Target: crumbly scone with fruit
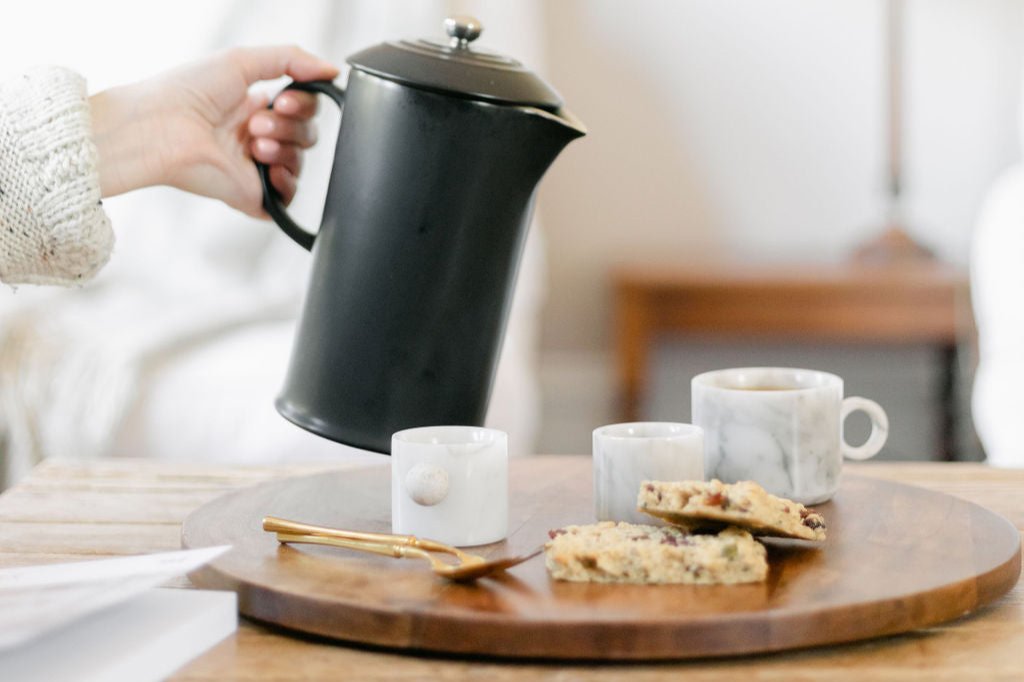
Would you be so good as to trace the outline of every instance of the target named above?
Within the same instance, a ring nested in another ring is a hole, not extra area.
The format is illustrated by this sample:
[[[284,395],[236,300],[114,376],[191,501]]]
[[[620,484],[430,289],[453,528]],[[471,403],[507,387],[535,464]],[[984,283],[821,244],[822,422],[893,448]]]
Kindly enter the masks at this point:
[[[680,481],[676,482],[644,481],[639,492],[637,504],[640,511],[665,520],[688,531],[719,528],[731,525],[749,530],[752,534],[812,540],[824,540],[826,536],[826,523],[821,515],[799,503],[771,495],[758,484],[752,481],[725,484],[718,480],[706,481]]]
[[[552,577],[559,580],[580,582],[728,584],[758,582],[766,579],[768,569],[765,547],[745,531],[737,528],[727,528],[716,534],[694,535],[675,527],[609,522],[586,525],[574,525],[549,532],[551,539],[545,546],[546,566]]]

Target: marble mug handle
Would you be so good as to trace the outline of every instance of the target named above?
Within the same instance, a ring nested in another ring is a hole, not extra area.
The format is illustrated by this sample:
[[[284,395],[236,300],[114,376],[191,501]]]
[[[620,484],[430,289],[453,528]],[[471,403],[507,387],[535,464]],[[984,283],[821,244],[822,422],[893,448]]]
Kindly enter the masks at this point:
[[[840,415],[840,422],[843,423],[850,414],[859,410],[865,412],[870,418],[872,425],[871,434],[863,445],[855,447],[845,443],[845,436],[841,443],[842,455],[847,458],[857,460],[865,460],[874,456],[881,450],[887,439],[889,425],[887,414],[881,406],[872,400],[860,397],[848,397],[843,400]]]

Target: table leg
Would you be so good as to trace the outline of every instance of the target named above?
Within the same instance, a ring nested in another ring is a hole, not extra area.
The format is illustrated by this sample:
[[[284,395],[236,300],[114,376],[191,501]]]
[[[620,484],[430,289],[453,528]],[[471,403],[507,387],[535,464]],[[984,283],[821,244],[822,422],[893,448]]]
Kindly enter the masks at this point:
[[[958,356],[956,344],[945,344],[939,348],[940,362],[940,369],[938,397],[938,410],[939,418],[938,422],[939,448],[940,457],[942,461],[955,461],[957,457],[957,420],[958,416],[957,393],[957,376]]]
[[[648,348],[651,341],[650,315],[647,298],[642,292],[632,288],[623,286],[617,289],[616,304],[616,327],[618,390],[618,418],[623,421],[636,421],[640,415],[640,405],[647,381]]]

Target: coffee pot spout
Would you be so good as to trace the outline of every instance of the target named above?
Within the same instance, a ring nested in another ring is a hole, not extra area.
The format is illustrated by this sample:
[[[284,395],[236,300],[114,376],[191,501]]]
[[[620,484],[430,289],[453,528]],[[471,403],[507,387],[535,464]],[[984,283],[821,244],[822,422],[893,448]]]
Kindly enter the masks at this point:
[[[547,154],[549,163],[572,141],[587,134],[587,128],[575,115],[563,108],[554,112],[542,109],[530,107],[523,107],[528,116],[529,125],[533,128],[537,146],[538,153]]]
[[[554,113],[543,111],[541,113],[551,117],[551,121],[564,139],[565,144],[573,140],[586,135],[588,131],[585,125],[574,114],[563,108]]]
[[[519,182],[525,189],[528,185],[530,194],[552,163],[570,142],[587,134],[587,129],[580,120],[563,108],[554,111],[533,107],[508,107],[505,113],[516,121],[502,142],[492,140],[493,144],[500,145],[500,153],[509,167],[509,176],[517,174],[512,168],[518,168]]]

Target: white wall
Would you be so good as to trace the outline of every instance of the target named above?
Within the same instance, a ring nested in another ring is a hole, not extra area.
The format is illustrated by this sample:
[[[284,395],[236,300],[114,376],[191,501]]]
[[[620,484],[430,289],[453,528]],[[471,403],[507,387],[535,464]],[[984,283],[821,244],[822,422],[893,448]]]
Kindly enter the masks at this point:
[[[688,0],[564,0],[546,3],[548,75],[592,133],[569,147],[544,181],[541,208],[549,246],[549,296],[542,329],[547,421],[541,450],[588,450],[588,428],[613,418],[609,268],[619,262],[705,260],[708,256],[773,261],[837,261],[882,226],[885,204],[883,25],[885,4],[880,0]],[[1017,129],[1024,4],[1013,0],[913,0],[907,4],[906,209],[912,232],[944,258],[965,265],[972,221],[987,184],[1019,155]],[[931,375],[928,351],[919,349],[911,362],[901,352],[871,354],[854,363],[825,349],[805,360],[823,368],[838,366],[876,388],[879,367],[892,369],[893,386],[879,388],[889,401],[904,406],[894,428],[910,424],[913,437],[899,448],[906,454],[931,451],[933,437],[927,430]],[[662,353],[653,373],[662,381],[646,413],[688,419],[687,377],[715,359],[681,346]],[[743,361],[742,352],[719,358],[723,364]]]
[[[548,230],[551,287],[543,343],[548,349],[605,348],[609,340],[607,271],[611,263],[649,258],[686,261],[713,255],[768,260],[838,260],[879,226],[884,216],[883,4],[879,1],[842,0],[820,3],[803,0],[634,0],[563,0],[546,4],[548,74],[569,105],[590,126],[591,136],[571,145],[544,180],[541,209]],[[1017,124],[1024,3],[1008,0],[922,0],[908,5],[907,200],[909,222],[920,239],[949,259],[965,264],[969,233],[984,187],[1018,155]]]

